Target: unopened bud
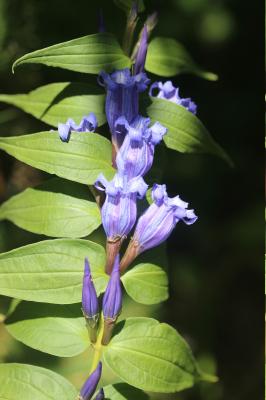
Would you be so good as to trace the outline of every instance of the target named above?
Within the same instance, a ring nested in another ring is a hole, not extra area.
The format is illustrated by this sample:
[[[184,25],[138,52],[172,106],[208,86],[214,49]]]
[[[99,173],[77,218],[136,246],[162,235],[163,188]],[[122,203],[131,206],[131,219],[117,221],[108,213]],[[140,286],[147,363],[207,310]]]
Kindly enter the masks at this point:
[[[92,280],[90,268],[89,263],[87,258],[85,258],[84,273],[83,279],[82,298],[82,309],[87,325],[89,329],[91,341],[94,342],[96,341],[97,331],[97,327],[99,316],[99,308],[97,294]]]
[[[82,388],[78,397],[77,400],[90,400],[92,397],[97,387],[99,381],[101,377],[102,369],[102,364],[100,361],[97,367],[94,371],[89,377],[86,381]]]

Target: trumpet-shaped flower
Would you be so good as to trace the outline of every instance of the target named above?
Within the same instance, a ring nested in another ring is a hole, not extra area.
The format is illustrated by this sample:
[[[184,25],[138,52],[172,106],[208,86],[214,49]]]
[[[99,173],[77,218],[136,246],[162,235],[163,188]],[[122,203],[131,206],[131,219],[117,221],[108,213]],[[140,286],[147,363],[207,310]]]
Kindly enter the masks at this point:
[[[138,114],[139,108],[139,93],[144,91],[147,87],[150,81],[147,77],[145,73],[142,72],[136,75],[131,75],[130,71],[127,67],[126,69],[118,70],[111,74],[108,74],[103,71],[99,74],[98,80],[99,84],[105,87],[107,92],[105,108],[107,120],[112,134],[112,139],[116,152],[120,147],[124,138],[121,134],[117,136],[115,128],[115,122],[120,116],[124,116],[130,123]]]
[[[128,180],[138,176],[144,176],[151,167],[153,162],[155,145],[159,143],[167,131],[167,129],[157,122],[149,128],[150,119],[139,116],[137,116],[130,125],[125,117],[120,117],[115,124],[117,134],[125,134],[125,138],[116,158],[116,162],[118,169],[122,174],[126,175]]]
[[[177,223],[181,220],[188,225],[193,224],[197,219],[197,217],[192,209],[187,209],[188,203],[182,201],[178,195],[173,198],[169,198],[167,194],[165,185],[156,185],[153,186],[152,193],[153,202],[142,216],[138,220],[134,234],[124,257],[121,262],[121,270],[124,270],[135,258],[139,254],[158,245],[167,239],[170,235]]]
[[[194,114],[196,114],[197,110],[197,105],[190,99],[192,98],[181,98],[179,94],[179,88],[174,87],[171,81],[167,81],[164,83],[160,82],[156,82],[152,84],[149,90],[149,94],[150,96],[154,96],[154,90],[158,88],[158,93],[156,97],[159,98],[165,99],[172,102],[184,107],[185,108],[189,111]]]
[[[80,123],[81,124],[76,124],[73,119],[69,118],[65,124],[61,123],[58,124],[58,131],[60,138],[63,142],[68,142],[70,138],[71,131],[84,132],[94,132],[96,129],[98,124],[97,121],[96,117],[94,113],[91,113],[87,116],[83,117]]]
[[[100,174],[95,184],[96,188],[106,193],[106,198],[101,210],[102,222],[106,235],[109,240],[114,241],[120,238],[127,236],[135,223],[137,210],[136,205],[137,198],[143,198],[148,188],[142,177],[137,177],[128,181],[125,176],[117,173],[110,182],[107,181],[103,174]]]

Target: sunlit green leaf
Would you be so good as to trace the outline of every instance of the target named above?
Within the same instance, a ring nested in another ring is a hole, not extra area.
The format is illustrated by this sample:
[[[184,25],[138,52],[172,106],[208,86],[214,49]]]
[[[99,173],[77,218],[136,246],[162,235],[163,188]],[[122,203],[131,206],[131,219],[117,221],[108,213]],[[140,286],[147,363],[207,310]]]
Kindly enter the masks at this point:
[[[85,83],[59,82],[61,83],[52,83],[38,88],[26,94],[0,94],[0,102],[4,102],[15,106],[34,116],[38,119],[51,125],[57,127],[59,122],[64,124],[68,118],[72,118],[77,124],[85,116],[92,112],[96,115],[99,127],[106,122],[104,107],[105,96],[99,87]]]
[[[8,331],[13,337],[26,345],[38,350],[54,355],[62,357],[70,357],[81,353],[86,350],[90,343],[86,326],[85,321],[82,315],[80,304],[70,305],[54,305],[43,303],[23,302],[17,306],[16,310],[6,322],[6,327]]]
[[[86,240],[56,239],[39,242],[32,244],[4,253],[0,254],[0,294],[25,300],[61,304],[66,304],[77,303],[81,301],[82,281],[84,266],[84,258],[88,257],[90,263],[95,286],[98,293],[102,292],[105,289],[108,278],[104,272],[105,252],[101,246],[95,243]]]
[[[108,33],[97,33],[47,47],[27,54],[15,61],[12,68],[14,70],[17,66],[28,63],[37,63],[47,65],[47,66],[58,67],[78,72],[94,74],[98,74],[102,70],[109,71],[129,67],[131,63],[130,60],[123,52],[114,36]]]
[[[108,178],[112,177],[114,172],[111,166],[111,143],[103,137],[94,133],[80,132],[72,132],[69,143],[64,143],[60,140],[57,132],[42,132],[32,134],[14,137],[0,137],[0,148],[21,161],[34,167],[70,180],[86,184],[93,184],[101,172]]]
[[[0,400],[17,400],[18,396],[22,400],[53,400],[58,399],[71,400],[75,399],[77,395],[77,391],[73,385],[61,376],[49,370],[35,366],[23,364],[9,363],[5,364],[0,364]]]
[[[130,318],[125,321],[122,321],[117,328],[121,329],[118,334],[113,337],[110,343],[104,350],[104,359],[107,364],[119,378],[131,385],[147,391],[168,393],[175,392],[191,387],[199,377],[199,373],[196,364],[195,360],[190,349],[182,337],[178,334],[176,330],[166,324],[161,324],[156,320],[148,318]]]
[[[168,101],[164,99],[152,98],[151,102],[146,111],[153,121],[158,121],[168,129],[167,134],[163,137],[167,147],[184,153],[209,153],[218,156],[226,161],[231,166],[232,162],[220,145],[216,143],[202,123],[194,114],[188,111],[184,107]]]
[[[122,276],[122,281],[125,288],[128,294],[136,301],[143,304],[154,304],[162,302],[168,298],[168,281],[167,274],[159,267],[155,265],[151,264],[140,264],[135,267]]]
[[[0,219],[8,219],[18,226],[28,231],[49,236],[59,237],[80,238],[88,235],[98,227],[101,223],[101,218],[99,210],[96,203],[79,199],[74,197],[62,194],[37,190],[29,188],[23,192],[13,197],[0,206]]]
[[[216,80],[218,79],[217,75],[210,72],[205,71],[195,63],[182,44],[181,44],[174,39],[170,38],[157,37],[152,40],[149,45],[145,67],[146,70],[160,76],[169,77],[183,73],[191,73],[209,80]]]

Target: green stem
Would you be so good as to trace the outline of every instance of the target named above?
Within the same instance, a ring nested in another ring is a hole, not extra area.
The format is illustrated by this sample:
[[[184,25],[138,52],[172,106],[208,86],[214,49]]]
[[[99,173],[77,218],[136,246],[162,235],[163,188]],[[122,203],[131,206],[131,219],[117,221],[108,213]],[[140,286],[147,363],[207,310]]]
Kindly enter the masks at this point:
[[[102,343],[101,345],[103,335],[104,327],[104,321],[102,313],[100,318],[99,325],[99,330],[96,343],[92,344],[93,350],[94,350],[92,363],[91,366],[90,375],[96,369],[101,358],[102,348]]]

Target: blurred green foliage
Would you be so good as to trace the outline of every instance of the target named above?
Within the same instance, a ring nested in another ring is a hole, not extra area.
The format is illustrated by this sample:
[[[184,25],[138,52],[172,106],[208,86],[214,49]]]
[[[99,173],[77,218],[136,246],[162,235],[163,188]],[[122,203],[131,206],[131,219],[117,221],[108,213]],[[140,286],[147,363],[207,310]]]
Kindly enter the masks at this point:
[[[264,18],[259,2],[247,3],[240,0],[145,0],[148,11],[158,10],[159,22],[153,35],[173,37],[185,44],[195,60],[204,67],[218,74],[220,79],[216,84],[187,75],[177,76],[173,82],[180,86],[182,96],[192,97],[198,104],[199,116],[217,141],[227,150],[236,165],[232,170],[218,159],[210,156],[182,155],[170,150],[160,160],[159,166],[163,171],[162,180],[168,184],[170,194],[179,193],[184,200],[190,201],[200,218],[191,230],[179,224],[167,244],[169,259],[170,299],[160,307],[141,306],[127,298],[124,315],[149,315],[156,310],[157,318],[173,325],[186,337],[205,370],[216,373],[220,378],[219,384],[211,385],[201,384],[193,389],[163,399],[189,400],[246,400],[263,398],[263,321],[262,317],[263,271],[259,263],[263,243],[260,210],[264,206],[258,197],[261,175],[257,172],[261,161],[256,147],[259,142],[259,114],[257,103],[260,86],[258,76],[263,76],[259,54],[263,49],[262,34],[260,40],[258,21]],[[125,21],[124,12],[115,7],[112,1],[75,1],[65,0],[38,2],[31,0],[0,0],[0,85],[2,93],[26,92],[46,83],[72,80],[87,81],[86,75],[40,66],[28,66],[11,75],[11,63],[23,54],[45,46],[95,32],[98,28],[99,8],[103,9],[107,30],[116,33],[121,40]],[[70,359],[59,359],[31,349],[13,340],[0,324],[0,361],[26,362],[50,368],[62,374],[79,387],[88,374],[88,354]],[[20,163],[1,152],[0,197],[3,200],[27,187],[42,182],[47,176]],[[42,131],[45,125],[14,109],[1,104],[0,115],[0,136]],[[5,251],[44,238],[24,231],[5,221],[0,223],[0,250]],[[10,300],[2,297],[0,313],[6,314]],[[153,399],[162,399],[159,395]],[[110,379],[107,373],[106,382]]]

